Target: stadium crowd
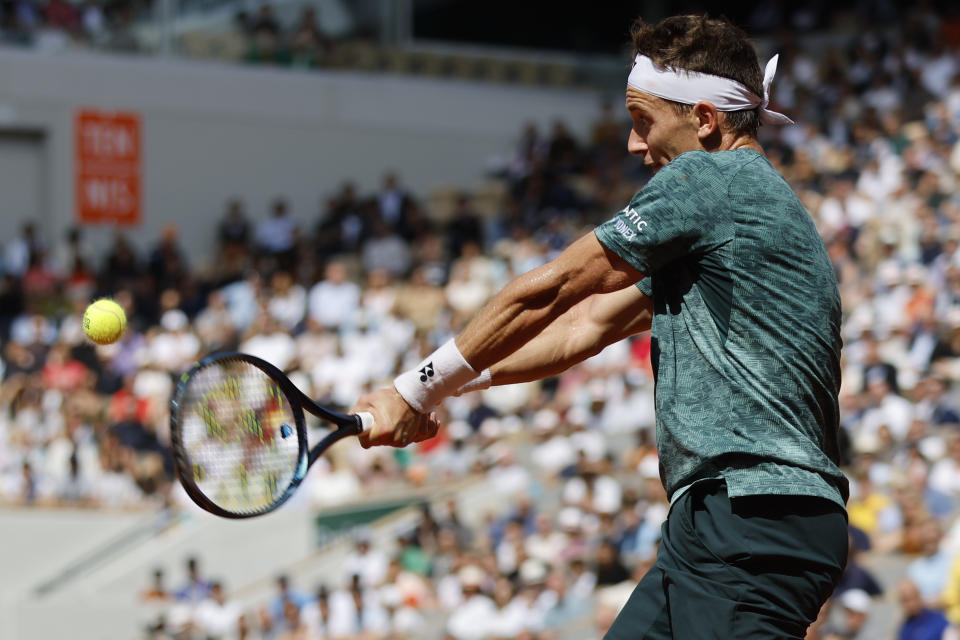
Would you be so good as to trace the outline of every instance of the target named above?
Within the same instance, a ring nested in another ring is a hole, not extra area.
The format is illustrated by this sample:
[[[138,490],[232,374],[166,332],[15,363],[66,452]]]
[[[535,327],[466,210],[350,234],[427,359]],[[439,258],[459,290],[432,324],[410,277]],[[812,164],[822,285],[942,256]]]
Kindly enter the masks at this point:
[[[283,369],[310,395],[345,408],[361,393],[407,368],[454,333],[510,277],[543,263],[583,231],[617,211],[649,176],[625,151],[626,123],[609,104],[585,141],[555,122],[547,135],[531,124],[496,174],[505,194],[495,211],[479,212],[465,192],[443,223],[392,173],[370,194],[346,183],[314,221],[296,216],[280,198],[265,217],[252,219],[241,201],[229,201],[218,229],[219,254],[209,269],[192,265],[172,227],[144,254],[120,234],[102,264],[94,263],[79,229],[54,244],[29,223],[4,246],[0,302],[0,501],[118,508],[180,506],[185,499],[173,483],[166,410],[174,376],[203,353],[232,348],[262,356]],[[844,305],[843,414],[844,466],[851,480],[851,560],[843,582],[809,639],[860,639],[882,592],[894,590],[901,604],[900,638],[956,638],[960,622],[960,297],[960,42],[934,12],[920,9],[894,31],[866,28],[844,46],[815,51],[783,36],[775,100],[798,124],[760,130],[767,153],[807,206],[835,263]],[[306,593],[281,576],[275,599],[247,612],[192,559],[182,588],[167,589],[160,570],[143,598],[170,603],[168,616],[150,632],[152,637],[333,638],[415,638],[438,615],[449,638],[552,638],[571,623],[588,618],[599,636],[651,561],[667,506],[656,465],[648,336],[638,336],[544,383],[498,388],[450,399],[442,408],[445,427],[437,438],[410,451],[345,449],[312,471],[302,492],[311,506],[327,506],[330,494],[316,488],[336,483],[342,500],[360,498],[364,486],[387,482],[416,486],[474,477],[503,496],[504,511],[490,514],[482,528],[464,526],[453,505],[424,511],[420,524],[379,549],[360,531],[343,575]],[[95,348],[81,335],[80,314],[91,298],[109,293],[128,310],[129,329],[119,344]],[[904,574],[880,582],[867,567],[884,556],[909,559]]]

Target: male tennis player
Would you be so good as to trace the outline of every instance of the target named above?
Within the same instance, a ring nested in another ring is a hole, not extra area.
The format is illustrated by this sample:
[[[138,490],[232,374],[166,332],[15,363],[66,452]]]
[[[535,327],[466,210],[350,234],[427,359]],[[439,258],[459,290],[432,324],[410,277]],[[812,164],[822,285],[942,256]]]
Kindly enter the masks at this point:
[[[759,125],[791,122],[766,107],[776,59],[762,72],[748,37],[728,21],[681,15],[634,28],[635,62],[627,82],[626,106],[634,122],[627,147],[656,174],[613,219],[576,241],[555,260],[509,283],[460,334],[396,380],[393,387],[370,394],[353,409],[373,412],[377,426],[362,440],[365,445],[404,445],[434,436],[438,425],[428,410],[459,389],[518,382],[556,374],[613,342],[653,326],[658,446],[662,478],[672,504],[654,567],[646,574],[607,634],[607,639],[662,638],[802,638],[841,574],[847,555],[846,513],[847,483],[837,464],[840,303],[833,269],[811,219],[785,181],[766,159],[755,137]]]

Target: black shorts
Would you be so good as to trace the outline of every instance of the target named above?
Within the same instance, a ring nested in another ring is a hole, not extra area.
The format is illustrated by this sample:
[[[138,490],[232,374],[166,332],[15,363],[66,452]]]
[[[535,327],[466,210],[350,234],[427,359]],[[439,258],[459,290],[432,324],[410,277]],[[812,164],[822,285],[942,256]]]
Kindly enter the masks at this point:
[[[656,562],[642,579],[606,635],[604,640],[679,639],[687,640],[802,639],[843,572],[848,555],[846,510],[828,500],[814,497],[766,495],[729,499],[724,481],[706,481],[693,486],[673,504],[663,530]]]

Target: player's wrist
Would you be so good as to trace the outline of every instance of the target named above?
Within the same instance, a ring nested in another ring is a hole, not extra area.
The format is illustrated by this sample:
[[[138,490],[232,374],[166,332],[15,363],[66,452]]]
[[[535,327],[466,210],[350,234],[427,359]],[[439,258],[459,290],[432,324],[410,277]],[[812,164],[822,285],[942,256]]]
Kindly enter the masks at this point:
[[[417,412],[426,413],[445,398],[454,394],[464,385],[478,377],[478,372],[471,367],[457,347],[454,339],[450,339],[413,369],[403,372],[394,379],[394,387],[400,396]]]
[[[460,387],[454,394],[456,397],[473,391],[478,391],[487,389],[492,386],[492,373],[490,368],[485,368],[479,375]]]

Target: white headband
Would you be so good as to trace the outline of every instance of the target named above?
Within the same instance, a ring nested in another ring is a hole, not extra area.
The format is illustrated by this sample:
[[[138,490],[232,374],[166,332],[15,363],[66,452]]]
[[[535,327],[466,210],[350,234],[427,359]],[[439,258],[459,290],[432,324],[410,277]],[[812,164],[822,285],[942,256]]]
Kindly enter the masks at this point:
[[[638,54],[627,81],[628,86],[661,98],[685,104],[695,104],[701,100],[713,103],[720,112],[736,111],[760,108],[760,120],[767,124],[792,124],[793,120],[782,114],[768,109],[770,88],[777,68],[778,55],[774,55],[766,65],[763,83],[764,95],[762,99],[742,84],[732,79],[693,71],[683,70],[674,71],[657,65],[648,57]]]

